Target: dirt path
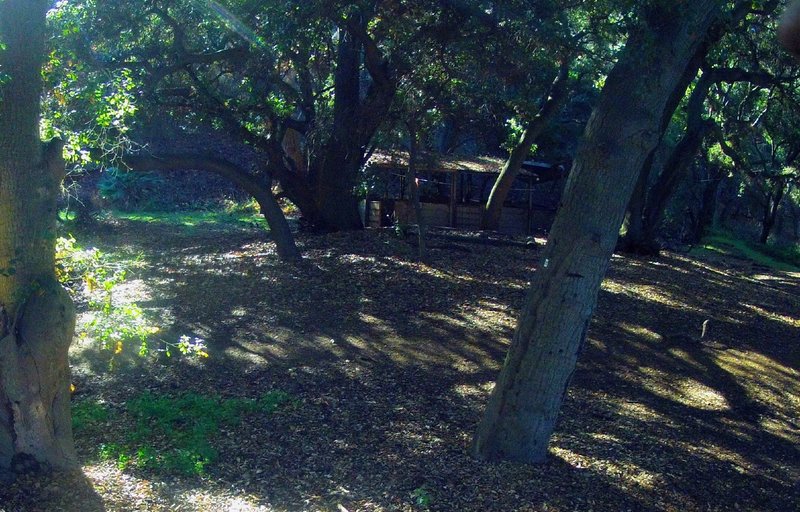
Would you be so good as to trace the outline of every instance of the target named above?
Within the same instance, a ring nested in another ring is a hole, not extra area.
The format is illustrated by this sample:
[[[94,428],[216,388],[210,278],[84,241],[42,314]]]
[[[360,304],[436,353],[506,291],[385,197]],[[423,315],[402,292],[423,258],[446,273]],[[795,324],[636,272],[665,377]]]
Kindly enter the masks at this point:
[[[167,335],[189,334],[207,340],[209,360],[135,361],[110,374],[76,350],[77,400],[101,400],[118,408],[144,389],[167,393],[184,390],[233,396],[256,396],[268,389],[281,389],[294,397],[294,405],[272,416],[247,419],[217,439],[221,458],[204,477],[176,477],[126,470],[96,460],[98,438],[77,438],[85,473],[65,479],[28,479],[0,492],[6,510],[411,510],[494,511],[529,510],[796,510],[800,501],[800,373],[800,277],[784,273],[754,274],[738,261],[705,262],[672,253],[650,260],[615,257],[601,295],[599,309],[554,442],[550,461],[541,468],[479,463],[468,457],[469,442],[506,349],[538,251],[533,247],[485,245],[450,239],[434,239],[430,264],[414,263],[413,248],[387,231],[299,238],[306,257],[297,267],[281,265],[258,231],[191,230],[123,223],[96,235],[102,244],[141,252],[147,264],[132,296],[163,318]],[[699,341],[701,326],[707,320],[707,335]]]

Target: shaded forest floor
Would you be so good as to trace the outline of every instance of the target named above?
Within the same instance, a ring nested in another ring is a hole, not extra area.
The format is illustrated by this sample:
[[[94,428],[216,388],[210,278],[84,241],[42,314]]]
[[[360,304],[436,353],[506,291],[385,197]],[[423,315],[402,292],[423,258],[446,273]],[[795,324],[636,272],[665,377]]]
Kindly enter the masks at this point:
[[[76,435],[84,472],[47,478],[26,477],[0,491],[0,510],[328,510],[332,511],[425,510],[467,511],[570,510],[798,510],[800,494],[800,275],[762,269],[731,258],[699,259],[669,252],[656,259],[615,257],[601,293],[598,311],[545,465],[538,467],[479,463],[468,456],[469,443],[501,363],[539,253],[536,246],[475,244],[476,236],[434,237],[428,264],[415,263],[413,247],[387,230],[298,238],[306,257],[298,266],[283,266],[258,230],[202,226],[190,228],[117,220],[80,239],[104,248],[142,254],[144,265],[126,285],[126,294],[160,320],[163,337],[196,336],[205,339],[211,356],[206,359],[125,358],[109,373],[106,358],[85,341],[73,347],[74,402],[95,401],[120,410],[141,392],[217,394],[227,397],[258,397],[266,390],[285,390],[292,402],[271,415],[250,415],[222,430],[213,442],[221,457],[200,476],[178,476],[132,468],[121,471],[113,461],[99,460],[98,445],[118,438],[131,425],[110,421],[93,434]],[[709,319],[707,336],[699,341],[701,324]]]

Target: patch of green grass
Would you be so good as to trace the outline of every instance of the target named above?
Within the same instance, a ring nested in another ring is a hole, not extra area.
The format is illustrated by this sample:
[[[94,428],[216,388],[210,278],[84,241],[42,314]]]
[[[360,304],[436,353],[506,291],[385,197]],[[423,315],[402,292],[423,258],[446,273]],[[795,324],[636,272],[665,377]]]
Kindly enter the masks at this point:
[[[795,272],[800,270],[800,248],[780,248],[772,246],[758,244],[739,239],[729,233],[723,232],[716,232],[704,238],[701,243],[691,252],[706,251],[751,261],[755,264],[778,270]]]
[[[118,442],[101,444],[98,456],[103,460],[114,460],[121,470],[130,467],[162,473],[193,475],[204,475],[207,467],[215,462],[219,456],[213,441],[222,426],[237,426],[245,414],[271,414],[290,401],[290,395],[281,391],[270,391],[257,399],[243,398],[224,399],[218,396],[187,393],[174,396],[145,392],[129,402],[125,414],[133,420],[133,428],[120,433]],[[102,416],[90,401],[81,407],[77,422],[73,419],[77,434],[90,428],[94,419]],[[115,418],[110,418],[112,425]]]
[[[92,401],[84,400],[82,401],[77,401],[72,404],[72,425],[75,432],[80,432],[95,428],[100,425],[108,421],[110,417],[109,409],[104,404]]]
[[[770,245],[761,246],[760,250],[767,255],[777,260],[791,265],[799,269],[800,269],[800,245],[782,247]]]
[[[172,225],[188,228],[192,228],[202,225],[243,227],[244,226],[255,226],[264,229],[268,228],[267,224],[262,215],[249,211],[209,211],[201,210],[199,211],[165,212],[151,211],[137,211],[133,212],[113,211],[112,215],[117,218],[129,221],[155,224]]]

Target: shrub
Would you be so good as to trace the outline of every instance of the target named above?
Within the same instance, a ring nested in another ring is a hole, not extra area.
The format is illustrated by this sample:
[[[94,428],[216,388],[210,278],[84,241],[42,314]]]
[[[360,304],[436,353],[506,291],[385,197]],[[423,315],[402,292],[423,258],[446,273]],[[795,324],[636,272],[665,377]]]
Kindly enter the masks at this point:
[[[149,172],[131,172],[113,167],[104,171],[97,185],[100,197],[109,202],[111,206],[122,209],[152,209],[163,205],[158,191],[164,186],[165,180],[160,174]]]
[[[91,338],[97,341],[103,350],[111,351],[112,356],[110,362],[113,367],[114,356],[121,353],[126,345],[132,342],[137,343],[139,355],[144,356],[150,352],[150,340],[160,329],[148,319],[142,309],[136,303],[117,304],[114,299],[115,290],[126,278],[130,268],[138,264],[138,259],[129,260],[115,259],[96,248],[81,248],[73,236],[57,238],[56,247],[56,274],[60,281],[72,294],[75,300],[87,300],[90,319],[83,324],[78,334],[81,338]],[[182,335],[177,342],[158,339],[164,347],[160,349],[168,356],[172,356],[172,349],[177,349],[180,353],[208,357],[203,340]]]

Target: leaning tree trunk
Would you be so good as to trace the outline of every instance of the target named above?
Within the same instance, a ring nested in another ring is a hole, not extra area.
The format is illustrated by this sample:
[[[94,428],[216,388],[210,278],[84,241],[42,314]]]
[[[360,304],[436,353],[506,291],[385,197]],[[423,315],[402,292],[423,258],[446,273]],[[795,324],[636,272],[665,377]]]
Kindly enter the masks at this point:
[[[767,87],[773,84],[776,79],[768,74],[748,72],[738,68],[718,68],[716,69],[704,69],[704,73],[697,83],[688,101],[686,119],[686,129],[681,139],[670,153],[648,195],[643,217],[643,225],[644,239],[651,245],[655,244],[656,232],[660,224],[669,201],[686,175],[691,163],[700,149],[705,136],[716,128],[714,122],[703,117],[705,101],[712,85],[721,82],[731,83],[745,81]]]
[[[525,129],[518,142],[510,153],[492,189],[482,215],[480,229],[485,230],[495,230],[499,229],[503,206],[515,180],[532,146],[547,126],[559,111],[567,95],[568,72],[569,68],[566,59],[560,66],[558,75],[554,82],[549,95],[538,113]]]
[[[659,201],[659,195],[664,192],[663,171],[670,169],[675,162],[668,163],[668,169],[662,167],[661,171],[652,168],[655,157],[656,147],[649,154],[639,175],[639,180],[625,216],[622,235],[617,245],[617,249],[623,252],[646,255],[659,253],[660,247],[656,239],[656,225],[653,221],[651,204],[653,196]],[[682,76],[677,83],[668,100],[667,105],[662,114],[659,136],[659,144],[663,143],[663,138],[678,106],[685,97],[687,89],[695,79],[704,62],[709,51],[725,34],[729,27],[745,18],[749,14],[751,6],[744,2],[739,2],[726,19],[719,20],[708,31],[702,44],[698,45],[693,56],[689,60]],[[687,133],[692,131],[692,117],[696,114],[695,124],[702,122],[701,111],[704,99],[713,80],[704,73],[693,91],[688,107],[688,119]],[[776,9],[777,1],[772,0],[762,5],[764,14]],[[652,188],[648,189],[651,176],[658,180]]]
[[[698,214],[696,223],[693,227],[689,242],[692,243],[699,243],[708,233],[710,229],[714,227],[719,191],[724,175],[723,171],[717,166],[710,167],[706,163],[706,182],[701,195],[701,203]]]
[[[601,282],[609,263],[624,213],[645,158],[658,142],[659,123],[669,97],[712,23],[721,16],[720,2],[713,0],[696,0],[692,2],[651,2],[643,19],[650,22],[632,33],[618,62],[608,77],[599,102],[587,125],[583,145],[576,158],[548,244],[541,257],[541,267],[536,273],[508,355],[474,440],[473,451],[482,460],[506,459],[536,464],[545,460],[549,441],[587,332]]]
[[[127,155],[122,161],[133,171],[148,171],[152,170],[169,171],[199,170],[217,174],[229,180],[240,187],[254,198],[259,205],[260,211],[266,220],[273,238],[276,244],[276,251],[281,260],[291,262],[299,260],[301,256],[286,218],[270,189],[271,179],[262,182],[237,165],[227,160],[206,156],[200,156],[185,154],[162,154],[160,155]]]
[[[41,89],[41,68],[45,53],[45,14],[51,2],[44,0],[6,0],[0,3],[0,38],[7,48],[0,51],[0,68],[6,76],[0,87],[0,470],[45,466],[61,469],[77,466],[71,430],[68,352],[74,329],[74,312],[71,300],[57,281],[54,271],[54,249],[57,194],[64,175],[64,163],[61,157],[62,144],[53,141],[45,151],[39,138],[39,105]]]

